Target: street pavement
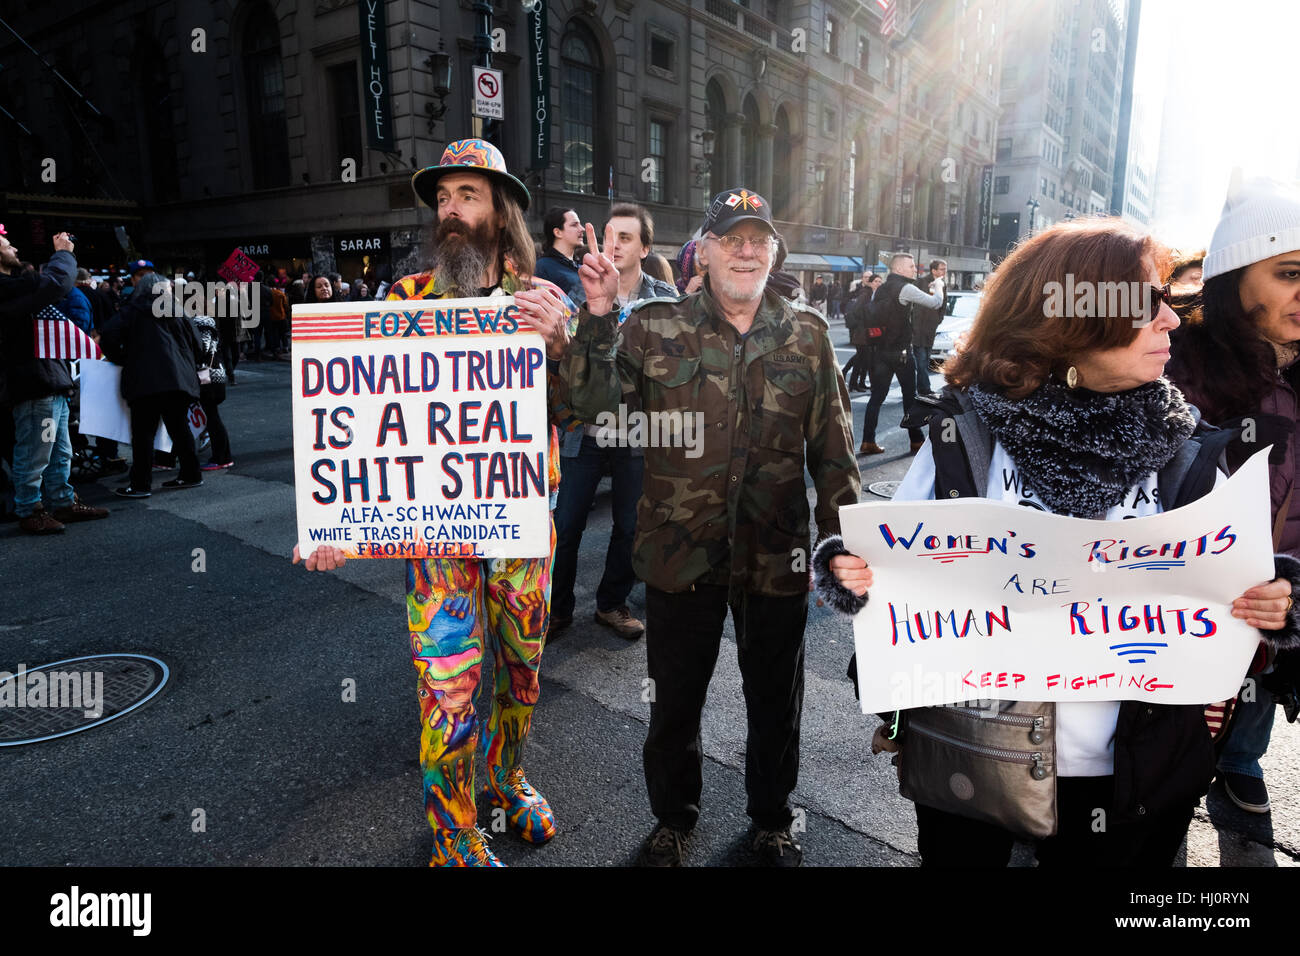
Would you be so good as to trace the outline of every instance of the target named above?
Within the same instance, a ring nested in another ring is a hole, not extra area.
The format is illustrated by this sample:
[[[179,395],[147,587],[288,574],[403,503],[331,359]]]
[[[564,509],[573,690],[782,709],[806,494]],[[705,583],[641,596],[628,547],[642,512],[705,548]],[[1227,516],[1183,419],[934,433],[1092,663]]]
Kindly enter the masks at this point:
[[[340,572],[310,574],[288,561],[294,538],[288,364],[245,362],[222,410],[232,438],[235,469],[208,475],[199,490],[158,491],[142,502],[112,497],[121,475],[78,486],[84,501],[113,509],[109,520],[71,526],[64,535],[24,539],[14,525],[0,526],[5,585],[0,591],[0,670],[97,653],[136,651],[160,656],[173,671],[167,690],[143,708],[104,726],[53,741],[1,750],[0,864],[84,865],[233,864],[254,865],[423,865],[430,850],[418,765],[418,710],[405,630],[403,566],[399,561],[352,561]],[[578,576],[576,623],[546,650],[542,691],[525,760],[530,781],[551,799],[562,832],[545,848],[530,848],[508,834],[495,836],[492,847],[509,865],[626,865],[652,825],[639,758],[648,719],[643,641],[628,643],[591,618],[611,522],[605,481],[586,531]],[[886,756],[872,757],[868,743],[877,718],[861,716],[844,672],[852,641],[849,625],[829,608],[810,608],[796,827],[809,865],[917,866],[915,818]],[[1261,817],[1238,812],[1216,784],[1192,824],[1185,865],[1291,866],[1300,858],[1298,731],[1280,716],[1265,767],[1275,810]],[[688,853],[692,866],[749,863],[743,782],[745,718],[734,640],[729,623],[704,714],[704,813]],[[884,407],[878,439],[886,454],[862,459],[864,486],[901,479],[910,462],[897,394]],[[831,329],[842,360],[851,354],[843,324]],[[638,585],[629,601],[633,614],[644,619],[644,588]],[[1016,865],[1033,865],[1029,847],[1017,847]],[[865,396],[854,396],[857,441]],[[344,700],[347,682],[355,682],[355,701]]]

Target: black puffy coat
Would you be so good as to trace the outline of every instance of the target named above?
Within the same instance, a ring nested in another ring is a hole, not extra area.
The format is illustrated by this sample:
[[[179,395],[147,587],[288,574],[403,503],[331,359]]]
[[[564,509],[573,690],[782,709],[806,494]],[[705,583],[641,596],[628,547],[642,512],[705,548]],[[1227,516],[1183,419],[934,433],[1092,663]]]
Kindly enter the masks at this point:
[[[109,359],[123,366],[121,393],[128,404],[140,398],[157,394],[180,391],[195,399],[199,398],[198,361],[204,354],[195,325],[176,308],[173,315],[156,316],[153,310],[154,296],[132,298],[102,332],[101,346]]]

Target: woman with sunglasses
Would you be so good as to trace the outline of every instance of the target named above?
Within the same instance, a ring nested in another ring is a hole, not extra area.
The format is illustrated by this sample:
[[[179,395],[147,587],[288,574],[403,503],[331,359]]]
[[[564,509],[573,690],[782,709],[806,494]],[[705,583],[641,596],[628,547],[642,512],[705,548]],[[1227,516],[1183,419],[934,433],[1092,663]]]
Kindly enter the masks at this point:
[[[1296,433],[1300,426],[1300,362],[1300,194],[1280,184],[1257,180],[1233,186],[1203,263],[1203,287],[1189,314],[1186,326],[1175,339],[1168,375],[1211,423],[1243,422],[1243,443],[1230,451],[1228,465],[1234,470],[1252,453],[1270,444],[1270,492],[1275,550],[1300,559],[1300,495],[1293,494],[1297,470]],[[1235,709],[1216,769],[1231,801],[1251,813],[1268,813],[1270,804],[1259,760],[1269,746],[1276,702],[1269,687],[1288,670],[1285,658],[1275,674],[1249,682]],[[1270,661],[1260,659],[1254,671],[1266,670]]]
[[[931,424],[943,428],[950,414],[959,440],[926,444],[893,497],[899,500],[979,496],[1062,515],[1113,520],[1160,513],[1168,491],[1179,486],[1178,504],[1205,493],[1226,476],[1215,467],[1220,447],[1198,428],[1195,412],[1162,376],[1169,353],[1169,333],[1180,324],[1159,282],[1167,250],[1118,219],[1065,222],[1050,228],[1017,247],[990,278],[968,339],[944,370],[948,383]],[[897,750],[902,790],[916,805],[919,848],[924,866],[1005,866],[1016,838],[1037,837],[1041,865],[1171,865],[1213,772],[1212,744],[1203,705],[1161,705],[1119,700],[1092,702],[998,701],[993,709],[927,706],[889,715],[873,741],[873,752]],[[824,597],[842,612],[857,613],[873,580],[869,555],[849,555],[838,538],[827,538],[813,557],[817,583]],[[1291,612],[1292,581],[1279,579],[1253,587],[1234,602],[1232,614],[1254,626],[1300,641],[1300,621]],[[1052,300],[1051,290],[1116,288],[1140,289],[1138,303],[1105,315]],[[1006,757],[1011,748],[1037,759],[1017,766]],[[1300,563],[1290,561],[1289,574],[1300,582]]]

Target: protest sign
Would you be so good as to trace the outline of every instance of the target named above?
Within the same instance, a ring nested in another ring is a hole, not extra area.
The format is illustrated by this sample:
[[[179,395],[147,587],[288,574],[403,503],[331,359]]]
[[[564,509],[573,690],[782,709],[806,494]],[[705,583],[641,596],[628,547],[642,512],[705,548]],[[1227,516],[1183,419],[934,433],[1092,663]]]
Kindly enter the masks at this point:
[[[1249,588],[1274,578],[1265,450],[1207,496],[1173,512],[1119,521],[1091,521],[983,499],[863,504],[840,509],[845,547],[867,561],[875,576],[868,603],[854,619],[860,697],[864,713],[973,700],[1088,701],[1139,699],[1156,703],[1207,704],[1235,696],[1259,641],[1260,631],[1231,616],[1231,602]]]
[[[258,264],[237,247],[217,270],[218,275],[229,282],[252,282],[259,269]]]
[[[349,557],[381,558],[480,557],[537,558],[551,553],[547,462],[549,431],[544,343],[508,297],[296,305],[293,309],[293,413],[294,463],[299,548],[305,556],[324,543],[340,548]]]
[[[82,435],[99,437],[131,444],[130,409],[121,394],[122,367],[106,360],[82,360],[79,364],[78,380],[80,389],[78,429]],[[153,441],[154,449],[164,453],[171,451],[172,441],[164,425],[160,422]],[[206,420],[200,405],[191,405],[191,415],[197,410],[206,428]]]

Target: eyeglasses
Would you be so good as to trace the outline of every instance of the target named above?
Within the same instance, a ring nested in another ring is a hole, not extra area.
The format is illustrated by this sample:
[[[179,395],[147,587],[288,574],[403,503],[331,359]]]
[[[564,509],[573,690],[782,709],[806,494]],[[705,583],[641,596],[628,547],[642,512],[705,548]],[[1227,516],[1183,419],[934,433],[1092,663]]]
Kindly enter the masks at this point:
[[[1148,306],[1147,317],[1153,320],[1158,313],[1162,303],[1168,304],[1172,310],[1174,302],[1170,284],[1159,286],[1147,284]]]
[[[710,235],[706,237],[717,242],[728,255],[738,255],[746,246],[750,246],[756,254],[762,254],[769,251],[776,244],[773,236],[765,236],[753,238],[748,238],[736,235],[728,235],[720,237]]]

